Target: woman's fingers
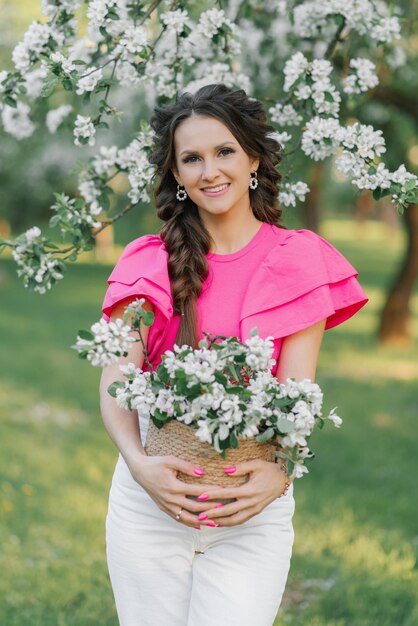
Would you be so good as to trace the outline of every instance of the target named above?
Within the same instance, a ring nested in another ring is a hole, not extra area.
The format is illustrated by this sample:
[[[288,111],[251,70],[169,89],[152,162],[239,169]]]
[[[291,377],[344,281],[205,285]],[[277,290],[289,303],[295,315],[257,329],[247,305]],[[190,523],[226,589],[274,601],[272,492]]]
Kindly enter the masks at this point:
[[[210,524],[211,521],[215,523],[221,527],[226,527],[235,526],[243,523],[251,518],[255,515],[259,513],[260,511],[258,506],[253,506],[239,511],[234,514],[226,516],[217,516],[213,515],[208,517],[208,519],[204,521],[200,521],[199,523],[204,524]],[[223,513],[222,509],[218,509]]]

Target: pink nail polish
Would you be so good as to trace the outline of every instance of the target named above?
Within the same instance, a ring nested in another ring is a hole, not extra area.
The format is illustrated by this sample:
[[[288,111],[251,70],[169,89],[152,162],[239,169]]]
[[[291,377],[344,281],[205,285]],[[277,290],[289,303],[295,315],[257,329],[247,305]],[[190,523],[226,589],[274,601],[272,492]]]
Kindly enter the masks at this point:
[[[197,519],[200,521],[202,521],[208,518],[208,515],[202,512],[202,513],[199,514]]]
[[[203,469],[195,467],[193,470],[194,473],[198,476],[203,476],[205,472]]]
[[[214,508],[219,508],[223,507],[223,504],[221,503],[216,503],[214,506]]]
[[[200,501],[203,501],[208,499],[209,498],[209,494],[206,493],[202,493],[204,494],[199,495],[197,499]]]
[[[211,520],[205,525],[212,527],[220,527],[220,525],[216,523],[212,520]]]
[[[225,467],[224,472],[228,474],[232,474],[236,471],[236,467],[235,466],[231,466],[226,468]]]

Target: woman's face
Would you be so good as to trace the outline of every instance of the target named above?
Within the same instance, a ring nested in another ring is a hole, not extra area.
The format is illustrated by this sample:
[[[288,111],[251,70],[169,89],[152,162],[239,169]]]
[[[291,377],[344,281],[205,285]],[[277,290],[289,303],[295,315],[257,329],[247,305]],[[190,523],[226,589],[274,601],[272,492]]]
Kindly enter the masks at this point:
[[[174,140],[177,168],[173,169],[173,173],[178,183],[184,186],[188,195],[197,206],[202,218],[229,213],[239,213],[250,210],[250,200],[249,191],[250,173],[257,170],[259,163],[259,159],[251,160],[230,131],[222,122],[215,118],[209,116],[193,115],[180,123],[175,132]],[[216,192],[207,189],[225,185],[226,189]]]

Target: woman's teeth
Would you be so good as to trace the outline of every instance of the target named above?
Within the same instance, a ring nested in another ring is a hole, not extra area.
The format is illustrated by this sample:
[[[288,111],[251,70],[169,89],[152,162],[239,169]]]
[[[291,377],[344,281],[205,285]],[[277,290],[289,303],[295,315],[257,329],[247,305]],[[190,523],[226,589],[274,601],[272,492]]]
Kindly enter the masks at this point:
[[[204,188],[203,190],[208,193],[215,193],[220,191],[228,187],[228,184],[227,184],[212,188]]]

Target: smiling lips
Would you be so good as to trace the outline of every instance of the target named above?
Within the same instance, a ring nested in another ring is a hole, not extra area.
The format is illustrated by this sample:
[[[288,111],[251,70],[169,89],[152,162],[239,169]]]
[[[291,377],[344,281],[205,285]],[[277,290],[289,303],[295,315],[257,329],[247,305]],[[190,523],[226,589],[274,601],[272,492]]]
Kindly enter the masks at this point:
[[[221,192],[225,190],[229,187],[230,183],[226,183],[226,184],[215,186],[217,187],[210,187],[202,188],[202,192],[206,194],[216,194]]]

